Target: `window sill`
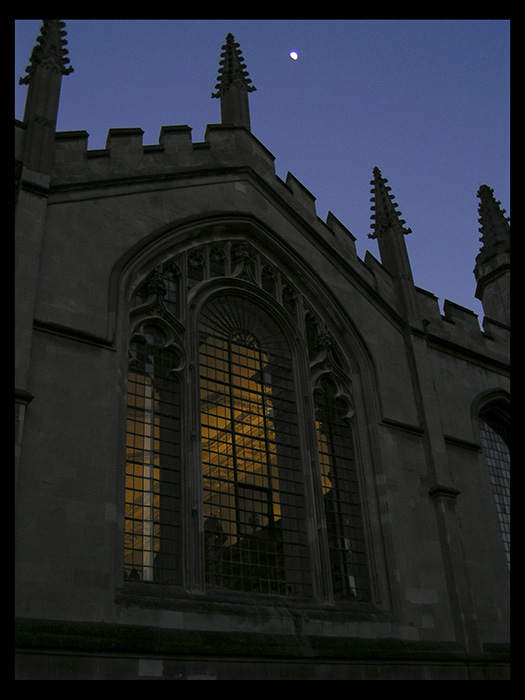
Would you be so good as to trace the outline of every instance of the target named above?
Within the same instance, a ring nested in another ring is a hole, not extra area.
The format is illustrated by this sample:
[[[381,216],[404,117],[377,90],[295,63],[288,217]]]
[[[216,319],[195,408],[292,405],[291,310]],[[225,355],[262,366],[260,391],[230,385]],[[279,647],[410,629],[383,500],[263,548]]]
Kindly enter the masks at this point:
[[[201,613],[205,614],[244,615],[256,615],[262,613],[269,615],[281,616],[285,610],[293,615],[304,616],[309,619],[336,619],[341,622],[346,620],[356,622],[360,621],[381,622],[391,621],[392,615],[372,603],[343,600],[333,602],[321,601],[310,598],[290,597],[239,592],[222,589],[211,589],[206,594],[196,593],[189,593],[181,587],[136,583],[123,585],[116,593],[115,604],[130,608],[143,608]]]

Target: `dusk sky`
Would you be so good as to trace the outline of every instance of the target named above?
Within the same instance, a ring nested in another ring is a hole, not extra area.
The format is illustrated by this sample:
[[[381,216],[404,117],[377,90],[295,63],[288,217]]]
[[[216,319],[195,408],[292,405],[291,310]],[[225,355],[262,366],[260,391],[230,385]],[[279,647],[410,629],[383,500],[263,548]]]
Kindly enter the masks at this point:
[[[316,197],[317,215],[324,221],[329,210],[353,233],[360,258],[368,250],[379,259],[377,243],[367,237],[371,230],[370,183],[375,165],[388,180],[398,207],[412,232],[406,239],[416,285],[437,295],[441,306],[446,298],[483,315],[475,292],[474,263],[480,248],[477,188],[487,183],[510,217],[510,20],[252,20],[225,19],[114,20],[65,20],[69,53],[74,72],[63,79],[57,130],[87,130],[89,149],[104,148],[109,128],[142,127],[145,144],[157,144],[161,126],[183,124],[191,126],[193,142],[203,141],[207,124],[220,123],[220,100],[212,99],[225,37],[231,31],[240,45],[250,77],[257,90],[249,95],[252,133],[274,156],[277,175],[285,180],[288,170]],[[27,87],[19,85],[40,31],[41,20],[15,20],[15,117],[22,120]],[[290,58],[290,51],[298,52],[297,61]]]

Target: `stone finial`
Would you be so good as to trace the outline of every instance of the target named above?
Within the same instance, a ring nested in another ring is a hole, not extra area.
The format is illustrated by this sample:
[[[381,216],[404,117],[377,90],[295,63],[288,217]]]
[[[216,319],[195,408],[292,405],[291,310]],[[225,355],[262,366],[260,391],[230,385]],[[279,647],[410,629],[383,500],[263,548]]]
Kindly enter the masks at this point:
[[[248,99],[248,93],[257,89],[252,85],[238,44],[230,32],[226,38],[226,42],[222,48],[220,65],[216,88],[216,92],[212,93],[212,98],[219,98],[221,102],[221,118],[224,125],[243,126],[250,130],[250,121]]]
[[[510,327],[510,223],[499,201],[495,199],[493,190],[486,185],[482,185],[478,191],[479,203],[478,207],[480,228],[482,246],[476,258],[474,273],[477,282],[475,296],[482,301],[485,318]]]
[[[379,235],[391,229],[396,229],[405,235],[411,233],[411,229],[405,226],[405,220],[401,218],[401,213],[395,208],[398,206],[390,193],[392,188],[387,185],[388,180],[382,176],[381,172],[377,166],[373,169],[374,178],[370,183],[372,186],[371,192],[373,196],[370,201],[373,202],[371,209],[374,213],[372,215],[372,233],[367,237],[374,239]]]
[[[501,208],[501,202],[495,199],[493,190],[486,185],[482,185],[478,191],[479,202],[478,209],[480,226],[479,230],[481,234],[480,240],[483,244],[484,249],[490,249],[503,244],[508,246],[510,239],[510,221],[509,217],[505,216],[505,210]]]
[[[64,75],[72,73],[74,69],[67,65],[70,61],[67,57],[68,51],[66,47],[67,43],[65,39],[66,31],[64,30],[65,24],[62,20],[54,19],[44,19],[41,29],[41,33],[37,39],[37,44],[33,49],[30,59],[30,63],[25,70],[27,74],[19,79],[20,84],[29,84],[32,77],[37,66],[47,67]]]
[[[221,58],[219,72],[215,88],[216,92],[212,94],[212,97],[219,98],[223,96],[225,92],[233,87],[248,92],[252,92],[257,89],[252,85],[240,49],[240,44],[236,42],[233,35],[229,33],[226,38],[226,42],[222,48]]]
[[[392,277],[397,288],[398,308],[404,317],[413,320],[417,318],[417,303],[415,299],[413,276],[404,236],[412,231],[406,227],[391,193],[391,189],[386,180],[377,167],[373,170],[374,178],[371,182],[372,188],[372,231],[368,238],[377,239],[382,265]]]

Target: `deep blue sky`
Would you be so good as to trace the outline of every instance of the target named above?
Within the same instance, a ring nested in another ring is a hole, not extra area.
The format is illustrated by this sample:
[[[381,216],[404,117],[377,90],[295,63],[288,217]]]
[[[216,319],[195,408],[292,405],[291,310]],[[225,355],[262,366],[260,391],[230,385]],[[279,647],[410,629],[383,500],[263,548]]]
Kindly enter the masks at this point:
[[[379,258],[376,242],[367,238],[370,228],[370,182],[375,165],[388,180],[405,222],[414,232],[406,238],[416,284],[440,297],[440,306],[446,298],[482,314],[481,305],[474,297],[475,281],[472,271],[479,248],[477,188],[487,183],[510,217],[510,20],[91,20],[65,20],[72,74],[64,78],[58,124],[58,130],[84,129],[90,134],[89,148],[103,148],[109,128],[142,127],[145,144],[155,144],[162,125],[186,124],[192,128],[193,141],[203,140],[207,123],[220,123],[220,101],[209,98],[215,87],[222,44],[230,30],[240,44],[256,92],[250,94],[252,132],[275,156],[277,174],[284,179],[291,171],[317,199],[317,213],[323,221],[330,209],[354,235],[360,258],[369,250]],[[40,31],[41,20],[15,20],[15,116],[21,120],[27,88],[18,84]],[[296,62],[288,56],[293,49],[300,55]]]

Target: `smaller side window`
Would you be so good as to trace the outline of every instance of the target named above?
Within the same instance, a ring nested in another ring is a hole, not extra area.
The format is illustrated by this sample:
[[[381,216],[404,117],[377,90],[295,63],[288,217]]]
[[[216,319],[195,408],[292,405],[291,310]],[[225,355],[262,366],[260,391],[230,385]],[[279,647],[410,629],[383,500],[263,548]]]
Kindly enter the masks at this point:
[[[492,403],[479,413],[479,427],[483,451],[488,470],[507,561],[510,571],[510,435],[508,410],[503,401]]]
[[[135,581],[181,584],[181,534],[180,471],[180,399],[179,380],[173,370],[180,362],[174,351],[166,347],[162,330],[153,324],[144,324],[142,334],[131,341],[128,377],[127,408],[125,549],[124,563],[126,580]]]

